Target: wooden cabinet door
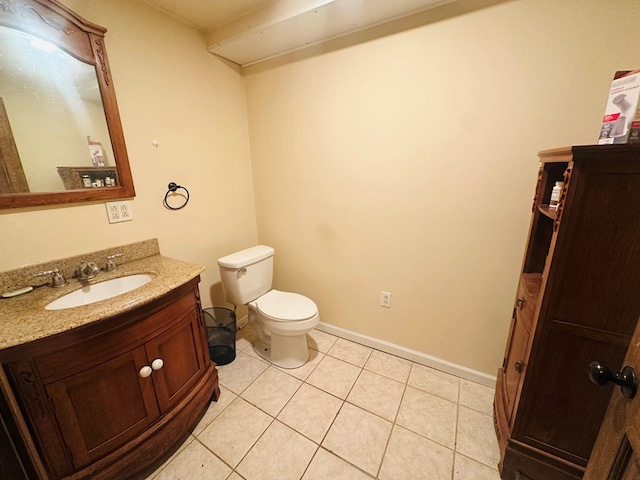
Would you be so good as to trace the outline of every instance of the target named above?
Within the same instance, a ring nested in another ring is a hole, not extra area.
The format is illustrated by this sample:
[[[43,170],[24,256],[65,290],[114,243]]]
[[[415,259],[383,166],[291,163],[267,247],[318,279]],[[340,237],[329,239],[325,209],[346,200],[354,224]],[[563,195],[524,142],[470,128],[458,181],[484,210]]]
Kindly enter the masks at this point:
[[[616,387],[610,402],[584,475],[584,480],[637,480],[640,476],[640,392],[636,392],[634,398],[625,398],[620,389]],[[623,365],[632,367],[638,375],[640,371],[640,324],[637,325]]]
[[[148,364],[145,348],[142,346],[79,373],[47,385],[46,390],[55,408],[55,415],[76,468],[81,468],[100,458],[140,433],[159,416],[159,412],[152,379],[139,377],[139,369]]]
[[[201,320],[197,311],[193,309],[184,313],[180,321],[163,333],[146,344],[147,355],[150,363],[154,369],[152,376],[160,409],[164,413],[185,395],[199,379],[204,372],[206,365],[202,339]],[[163,366],[159,367],[158,359]]]
[[[504,390],[504,396],[506,400],[506,410],[507,420],[510,422],[517,392],[520,385],[521,377],[525,366],[524,359],[529,339],[529,334],[519,314],[515,308],[514,310],[508,345],[502,370]]]

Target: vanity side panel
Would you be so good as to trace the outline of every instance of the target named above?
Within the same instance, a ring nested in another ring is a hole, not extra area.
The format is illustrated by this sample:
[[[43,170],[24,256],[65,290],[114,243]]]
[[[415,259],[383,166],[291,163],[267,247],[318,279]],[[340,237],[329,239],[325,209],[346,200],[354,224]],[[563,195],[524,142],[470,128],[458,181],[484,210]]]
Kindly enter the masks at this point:
[[[8,379],[21,411],[27,422],[31,436],[46,467],[53,478],[61,478],[71,474],[74,469],[71,459],[66,449],[64,440],[56,422],[48,396],[32,362],[23,361],[10,364],[4,366],[7,372]]]
[[[0,418],[1,422],[0,429],[0,436],[6,436],[5,440],[0,440],[2,453],[0,457],[0,478],[24,480],[46,478],[46,471],[35,446],[32,441],[25,422],[9,384],[4,368],[0,364]]]

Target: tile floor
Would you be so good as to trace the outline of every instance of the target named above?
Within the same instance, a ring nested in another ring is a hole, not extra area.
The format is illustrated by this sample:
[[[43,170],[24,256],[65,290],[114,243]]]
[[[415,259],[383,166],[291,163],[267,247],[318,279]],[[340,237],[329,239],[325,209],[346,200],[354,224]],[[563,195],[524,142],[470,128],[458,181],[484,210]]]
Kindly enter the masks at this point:
[[[301,368],[291,370],[279,369],[263,361],[252,349],[253,330],[248,326],[238,332],[237,357],[231,364],[219,367],[220,399],[211,405],[201,421],[177,452],[150,476],[147,480],[363,480],[367,479],[394,480],[499,480],[497,469],[498,449],[492,421],[492,389],[317,330],[308,335],[311,360]]]

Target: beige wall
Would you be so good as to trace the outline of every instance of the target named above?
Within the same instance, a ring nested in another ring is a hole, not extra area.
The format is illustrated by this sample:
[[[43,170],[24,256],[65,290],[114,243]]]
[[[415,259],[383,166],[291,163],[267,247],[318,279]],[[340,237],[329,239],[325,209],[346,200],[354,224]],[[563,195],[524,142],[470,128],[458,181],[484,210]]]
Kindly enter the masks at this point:
[[[493,375],[501,365],[528,225],[537,169],[537,150],[596,141],[610,83],[615,70],[640,67],[632,35],[640,23],[640,12],[635,1],[602,2],[594,0],[529,0],[498,2],[463,1],[345,39],[249,68],[245,73],[259,240],[276,248],[276,287],[305,293],[318,303],[322,321]],[[379,307],[380,290],[392,291],[392,309]]]
[[[51,208],[35,208],[0,212],[0,271],[122,244],[158,237],[162,254],[207,266],[201,285],[203,305],[222,304],[216,259],[224,254],[256,243],[256,227],[242,75],[238,68],[207,53],[203,35],[190,27],[176,21],[141,2],[125,0],[63,0],[67,5],[89,20],[108,28],[106,42],[137,195],[132,201],[134,221],[109,225],[104,202]],[[185,186],[190,190],[191,199],[187,207],[178,211],[165,210],[162,201],[170,180]],[[154,139],[159,141],[158,149],[151,145]]]
[[[493,375],[501,362],[528,225],[539,150],[568,144],[594,143],[612,75],[618,69],[640,67],[631,36],[640,21],[634,0],[611,3],[592,0],[465,0],[243,71],[207,53],[202,34],[138,2],[127,0],[63,0],[87,19],[107,27],[107,45],[136,187],[133,222],[108,225],[103,203],[0,212],[0,270],[157,236],[163,254],[207,266],[202,283],[204,305],[223,304],[215,259],[259,241],[276,247],[276,287],[306,294],[318,303],[323,321]],[[188,186],[192,199],[185,209],[172,213],[161,206],[169,180]],[[380,290],[392,291],[392,309],[378,306]]]

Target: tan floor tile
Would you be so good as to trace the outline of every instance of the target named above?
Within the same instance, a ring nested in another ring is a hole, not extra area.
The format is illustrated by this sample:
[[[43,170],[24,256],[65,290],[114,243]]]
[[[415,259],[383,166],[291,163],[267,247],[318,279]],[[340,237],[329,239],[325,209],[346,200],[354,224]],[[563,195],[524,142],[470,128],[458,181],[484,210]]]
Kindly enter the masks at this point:
[[[364,367],[365,369],[387,377],[406,384],[411,368],[412,362],[390,354],[376,350],[373,350]]]
[[[381,480],[499,480],[497,465],[499,454],[492,419],[492,406],[494,389],[316,330],[309,333],[310,361],[298,369],[284,369],[270,365],[254,352],[252,344],[255,338],[254,326],[249,325],[238,332],[236,343],[237,355],[235,362],[219,368],[221,396],[218,402],[212,402],[193,433],[165,463],[149,476],[147,480],[183,479],[244,480],[364,480],[377,478]]]
[[[210,402],[210,403],[205,414],[193,431],[192,434],[196,436],[200,433],[238,396],[223,386],[220,386],[220,396],[217,402]]]
[[[457,405],[444,399],[411,387],[407,386],[396,420],[397,424],[426,437],[448,448],[453,449],[455,444]]]
[[[323,447],[368,473],[375,475],[379,469],[388,439],[391,432],[392,423],[351,404],[345,403],[322,443]]]
[[[225,480],[230,474],[232,470],[206,448],[197,441],[193,441],[184,449],[154,478],[157,480],[173,480],[177,479],[186,480]]]
[[[497,469],[489,467],[464,456],[458,453],[455,454],[454,471],[454,480],[500,480],[500,476]]]
[[[345,461],[329,452],[323,448],[319,448],[307,470],[301,480],[369,480],[373,478]]]
[[[361,371],[359,367],[327,355],[320,362],[307,379],[307,382],[327,392],[340,398],[345,399]]]
[[[359,367],[363,367],[370,355],[373,349],[351,341],[339,338],[329,350],[327,354],[331,356],[355,365]]]
[[[329,350],[338,339],[338,337],[316,329],[313,329],[307,336],[307,340],[309,347],[319,351],[325,353]]]
[[[456,452],[457,452],[492,468],[496,468],[499,460],[499,451],[492,417],[461,406],[460,405],[458,415],[457,440]]]
[[[247,402],[241,398],[237,398],[198,436],[198,440],[228,464],[235,467],[272,422],[273,418]]]
[[[461,379],[460,386],[460,393],[459,404],[484,414],[489,415],[493,415],[493,404],[495,389],[484,386],[467,380]]]
[[[316,444],[276,420],[269,427],[264,434],[252,448],[235,470],[247,480],[296,480],[300,479],[311,460],[318,447]]]
[[[195,438],[193,435],[189,435],[188,437],[168,459],[153,472],[146,476],[145,480],[150,480],[155,479],[164,468],[171,463],[171,461],[179,455],[191,442],[195,440]]]
[[[239,394],[243,391],[268,368],[269,364],[263,361],[248,355],[243,352],[237,352],[236,359],[230,364],[218,367],[219,377],[219,383],[233,392]]]
[[[395,425],[384,457],[379,476],[381,480],[432,480],[450,479],[452,475],[453,461],[453,451],[415,433]]]
[[[242,393],[241,397],[274,417],[278,414],[302,384],[301,380],[291,376],[272,366],[271,366],[259,377]]]
[[[408,385],[456,403],[458,402],[460,378],[454,376],[429,367],[414,363],[408,381]]]
[[[304,383],[280,413],[277,418],[285,424],[319,444],[326,434],[344,402],[340,399],[310,385]]]
[[[388,420],[394,421],[405,389],[405,384],[393,380],[378,374],[364,370],[358,378],[354,386],[348,396],[347,401]]]

